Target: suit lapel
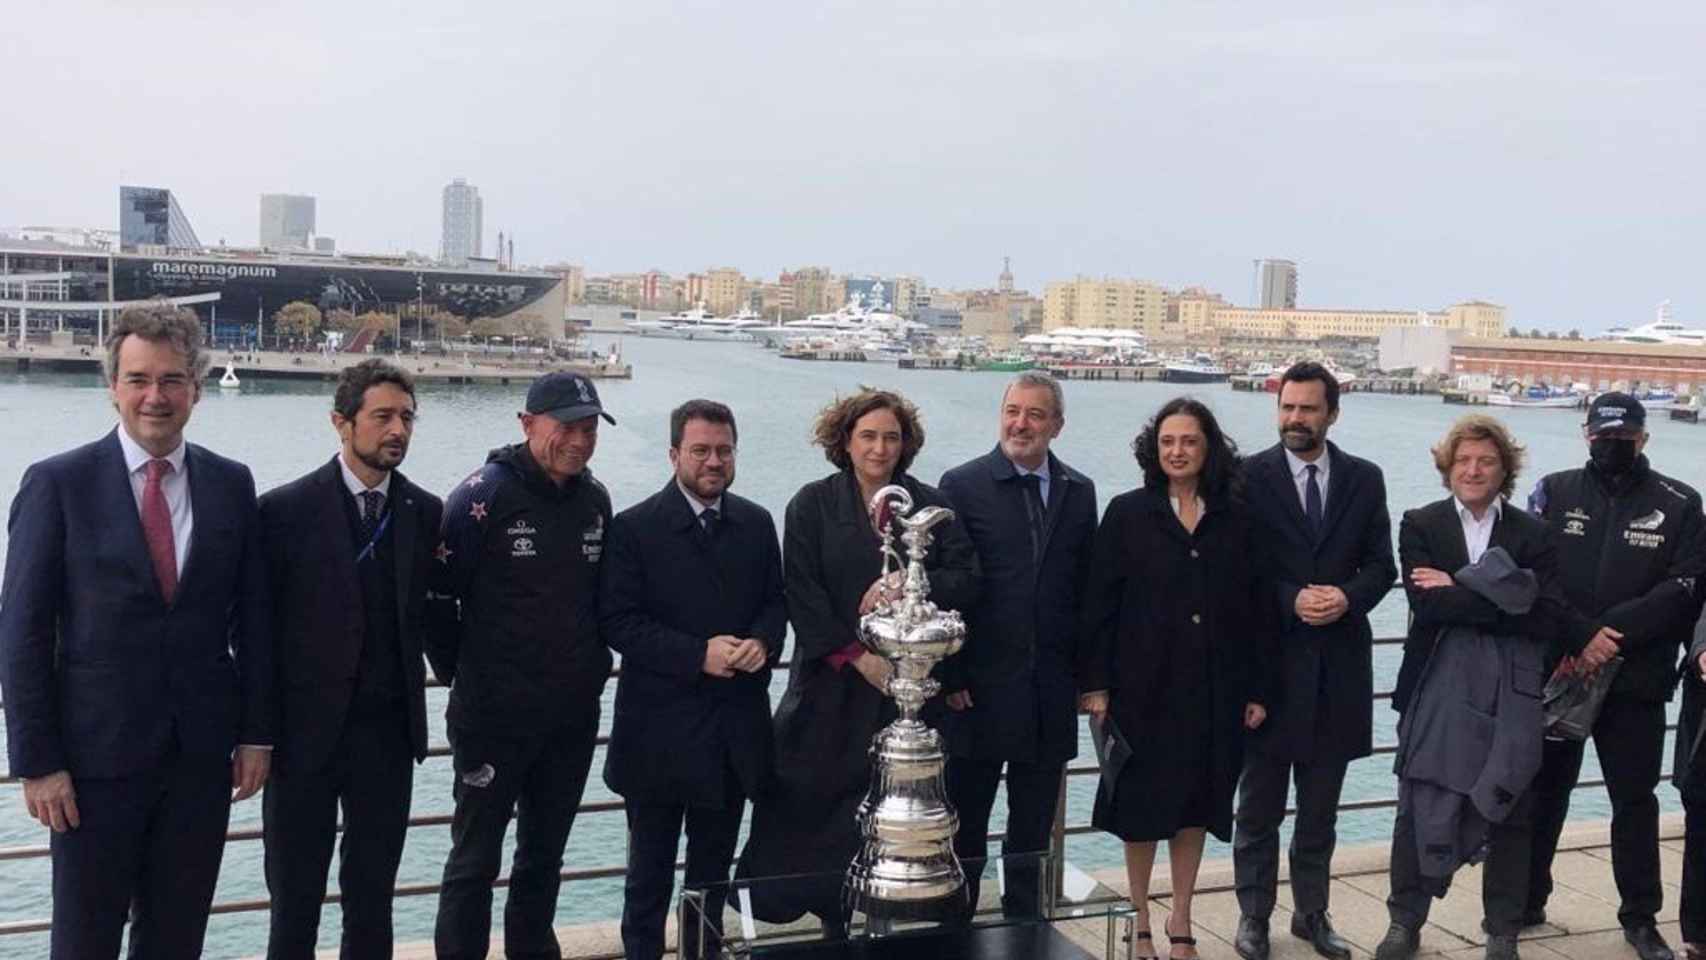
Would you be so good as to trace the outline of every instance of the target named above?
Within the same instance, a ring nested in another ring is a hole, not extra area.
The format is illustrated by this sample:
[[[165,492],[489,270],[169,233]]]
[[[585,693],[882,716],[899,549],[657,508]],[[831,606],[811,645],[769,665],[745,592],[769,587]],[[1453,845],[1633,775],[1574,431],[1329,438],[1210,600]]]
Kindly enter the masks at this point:
[[[1441,569],[1445,572],[1453,575],[1469,563],[1467,542],[1461,520],[1457,513],[1455,500],[1449,497],[1442,504],[1441,526],[1440,535],[1443,539],[1443,544],[1450,553],[1445,557],[1451,560],[1450,566],[1442,564]],[[1493,532],[1494,541],[1498,536],[1498,523]]]
[[[115,429],[100,448],[101,461],[97,467],[105,498],[115,509],[114,534],[127,541],[124,548],[138,574],[147,582],[157,598],[164,602],[154,570],[124,455]]]
[[[195,574],[201,565],[197,558],[204,552],[216,518],[224,515],[225,505],[219,495],[220,491],[194,446],[186,443],[184,463],[189,487],[189,506],[193,518],[190,542],[175,596],[181,598],[189,586],[193,585]]]
[[[396,583],[396,599],[398,623],[404,627],[400,634],[406,638],[414,636],[408,628],[408,602],[411,592],[417,531],[417,520],[412,486],[401,474],[393,472],[390,490],[392,497],[390,508]]]
[[[1304,513],[1283,447],[1277,445],[1268,459],[1269,481],[1282,503],[1285,514],[1302,534],[1305,542],[1313,544],[1317,542]]]
[[[1325,542],[1341,518],[1346,514],[1355,495],[1354,487],[1360,478],[1359,472],[1351,461],[1329,442],[1327,450],[1330,468],[1328,481],[1330,486],[1326,493],[1327,505],[1318,544]]]

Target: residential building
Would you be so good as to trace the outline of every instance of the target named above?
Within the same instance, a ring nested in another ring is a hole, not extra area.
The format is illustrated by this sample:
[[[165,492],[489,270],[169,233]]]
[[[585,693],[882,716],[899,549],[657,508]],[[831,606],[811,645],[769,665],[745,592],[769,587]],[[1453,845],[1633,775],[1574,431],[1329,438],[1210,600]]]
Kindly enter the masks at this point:
[[[1142,280],[1105,278],[1097,279],[1079,276],[1072,280],[1052,282],[1045,287],[1044,302],[1045,328],[1074,327],[1106,327],[1138,330],[1149,336],[1161,336],[1168,316],[1168,291],[1161,285]]]
[[[704,276],[704,290],[696,299],[690,296],[689,300],[702,300],[711,312],[722,317],[737,312],[745,303],[746,281],[739,269],[732,267],[717,267],[709,270]]]
[[[1291,260],[1265,259],[1260,262],[1260,285],[1261,289],[1260,304],[1263,309],[1297,309],[1297,264]]]
[[[448,263],[458,264],[483,255],[483,201],[476,186],[469,184],[462,178],[457,178],[442,190],[442,208],[441,259]]]

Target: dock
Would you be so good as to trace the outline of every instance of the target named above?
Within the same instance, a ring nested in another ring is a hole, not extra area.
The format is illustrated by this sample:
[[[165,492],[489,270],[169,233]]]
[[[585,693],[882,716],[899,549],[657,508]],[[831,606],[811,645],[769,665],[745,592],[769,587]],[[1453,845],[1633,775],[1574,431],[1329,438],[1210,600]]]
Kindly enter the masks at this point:
[[[1520,951],[1525,960],[1622,960],[1635,955],[1624,943],[1616,915],[1619,901],[1611,871],[1608,822],[1568,824],[1562,837],[1553,870],[1556,888],[1547,907],[1548,923],[1522,932]],[[1330,907],[1336,930],[1351,944],[1356,960],[1370,959],[1389,922],[1384,900],[1388,892],[1387,844],[1341,847],[1335,855]],[[1429,922],[1422,931],[1420,956],[1480,960],[1485,946],[1480,895],[1482,867],[1460,870],[1446,899],[1434,901]],[[1203,960],[1238,960],[1232,945],[1239,917],[1229,859],[1204,862],[1193,907],[1193,926]],[[1658,918],[1662,933],[1681,957],[1682,940],[1677,921],[1681,877],[1683,824],[1681,814],[1666,814],[1661,819],[1661,865],[1665,905]],[[558,934],[564,957],[574,960],[615,960],[622,955],[618,920],[561,927]],[[1289,934],[1290,904],[1286,859],[1282,857],[1278,904],[1271,921],[1273,960],[1307,960],[1316,956],[1309,946]],[[1059,928],[1088,953],[1102,958],[1106,935],[1105,920],[1097,918],[1065,922]],[[1171,894],[1165,864],[1157,863],[1151,889],[1151,924],[1159,933],[1170,910]],[[1093,871],[1093,879],[1122,895],[1128,890],[1122,868]],[[431,943],[398,944],[397,960],[431,960]],[[981,910],[999,911],[994,884],[985,881]],[[502,957],[501,921],[494,924],[494,958]],[[324,922],[336,923],[336,912],[328,910]],[[676,930],[672,920],[668,936],[673,945]],[[335,950],[320,953],[321,958],[336,958]],[[725,928],[739,929],[731,917]]]
[[[1100,381],[1129,381],[1133,382],[1160,381],[1164,379],[1164,368],[1157,366],[1121,366],[1090,364],[1049,364],[1043,368],[1056,379],[1065,380]]]
[[[400,365],[422,383],[481,384],[526,383],[552,372],[571,371],[595,379],[632,379],[632,366],[615,355],[567,360],[543,355],[495,359],[431,354],[293,353],[273,351],[230,351],[210,349],[209,380],[218,380],[229,362],[240,381],[259,380],[335,381],[343,369],[371,356],[382,356]],[[11,348],[0,345],[0,371],[17,372],[101,373],[102,349],[92,346],[64,346],[30,343]]]

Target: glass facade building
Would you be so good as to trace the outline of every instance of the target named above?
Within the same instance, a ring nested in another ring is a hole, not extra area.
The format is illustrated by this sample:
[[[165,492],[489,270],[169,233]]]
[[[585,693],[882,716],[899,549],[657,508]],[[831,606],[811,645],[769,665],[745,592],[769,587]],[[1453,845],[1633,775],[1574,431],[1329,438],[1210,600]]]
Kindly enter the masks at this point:
[[[119,197],[120,244],[123,249],[152,246],[183,250],[200,250],[201,245],[184,213],[169,190],[149,187],[121,186]]]

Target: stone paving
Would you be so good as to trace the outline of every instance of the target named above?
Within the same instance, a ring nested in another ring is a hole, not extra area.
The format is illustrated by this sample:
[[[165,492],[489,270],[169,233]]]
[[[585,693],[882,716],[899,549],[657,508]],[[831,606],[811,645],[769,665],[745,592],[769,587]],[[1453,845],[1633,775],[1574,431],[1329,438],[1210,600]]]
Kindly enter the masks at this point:
[[[1561,842],[1553,873],[1557,887],[1548,906],[1549,923],[1523,933],[1520,948],[1523,960],[1614,960],[1636,956],[1623,941],[1616,917],[1618,899],[1611,873],[1608,824],[1572,825]],[[1337,929],[1353,946],[1358,959],[1369,958],[1388,925],[1384,899],[1387,892],[1386,849],[1371,846],[1343,849],[1336,856],[1330,911]],[[1485,939],[1480,927],[1480,867],[1460,871],[1447,898],[1436,902],[1422,937],[1421,957],[1481,958]],[[1229,861],[1205,863],[1193,909],[1199,955],[1206,960],[1237,960],[1231,944],[1238,919]],[[1665,906],[1660,916],[1662,932],[1680,954],[1681,942],[1676,922],[1682,859],[1681,815],[1666,815],[1661,824],[1661,870],[1665,888]],[[616,921],[562,928],[559,933],[565,957],[580,960],[621,957],[621,945]],[[1289,935],[1289,895],[1282,889],[1272,923],[1272,960],[1303,960],[1316,956],[1309,946]],[[1104,955],[1107,929],[1103,919],[1087,919],[1064,924],[1062,929],[1097,958]],[[1152,892],[1151,923],[1162,931],[1171,902],[1164,866],[1159,866]],[[431,944],[411,944],[398,947],[398,960],[426,960],[432,956]],[[1099,871],[1094,879],[1123,894],[1126,889],[1122,871]],[[500,947],[491,956],[501,958],[501,929],[493,930]],[[1165,936],[1159,936],[1162,956],[1166,956]]]

